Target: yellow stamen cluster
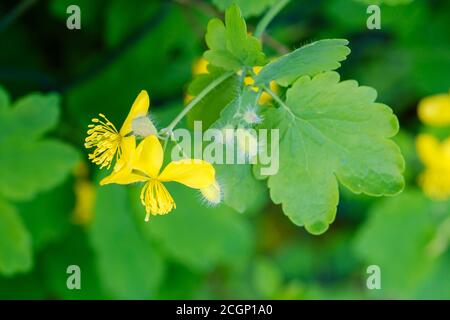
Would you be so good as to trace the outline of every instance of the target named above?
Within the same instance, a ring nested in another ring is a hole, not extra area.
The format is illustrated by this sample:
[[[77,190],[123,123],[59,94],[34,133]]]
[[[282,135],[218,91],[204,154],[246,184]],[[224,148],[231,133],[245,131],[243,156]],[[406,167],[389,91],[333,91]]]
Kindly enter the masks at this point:
[[[145,184],[141,191],[140,198],[142,203],[145,207],[146,213],[145,221],[149,221],[150,214],[155,215],[163,215],[168,213],[174,208],[176,208],[176,205],[172,197],[166,188],[161,182],[156,179],[149,179]]]
[[[89,154],[89,158],[94,163],[98,165],[102,168],[106,167],[109,169],[114,158],[114,156],[120,157],[121,154],[120,145],[122,137],[114,125],[103,114],[99,114],[101,119],[96,118],[92,119],[93,124],[88,125],[89,130],[87,132],[88,136],[85,140],[85,148],[95,148],[93,152]]]

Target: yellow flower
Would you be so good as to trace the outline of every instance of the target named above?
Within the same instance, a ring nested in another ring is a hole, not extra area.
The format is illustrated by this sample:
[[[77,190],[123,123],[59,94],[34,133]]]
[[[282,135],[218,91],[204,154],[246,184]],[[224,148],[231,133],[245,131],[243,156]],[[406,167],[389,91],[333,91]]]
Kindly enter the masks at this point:
[[[116,157],[116,164],[119,162],[123,155],[125,150],[134,149],[136,143],[135,138],[132,134],[132,123],[133,119],[146,115],[149,107],[149,97],[146,91],[142,90],[134,102],[128,115],[119,131],[116,128],[103,114],[99,114],[100,119],[96,118],[92,119],[93,124],[90,124],[87,132],[88,136],[85,140],[85,147],[88,149],[95,148],[93,152],[89,154],[89,158],[94,163],[98,165],[102,168],[106,167],[109,169],[115,157]]]
[[[439,94],[423,98],[419,104],[418,111],[418,116],[422,122],[429,125],[440,126],[450,125],[450,94]]]
[[[445,200],[450,198],[450,138],[448,138],[441,143],[433,136],[428,134],[422,134],[417,137],[416,144],[419,156],[425,167],[425,171],[419,176],[419,183],[422,187],[425,193],[430,197],[437,200]]]
[[[160,171],[163,163],[163,149],[158,139],[154,134],[145,138],[138,146],[133,153],[131,164],[124,165],[120,171],[116,172],[101,181],[101,185],[110,183],[127,184],[135,182],[145,182],[140,195],[141,201],[146,210],[146,216],[145,221],[149,220],[150,215],[163,215],[169,213],[176,205],[172,197],[166,188],[163,183],[172,181],[181,183],[191,188],[198,189],[206,188],[215,182],[215,171],[212,165],[206,161],[200,160],[187,159],[170,162],[161,173]]]
[[[74,223],[84,225],[88,224],[92,220],[93,214],[93,208],[95,200],[95,189],[92,183],[88,177],[88,168],[85,162],[80,162],[76,168],[74,173],[75,179],[74,191],[76,200],[74,209],[73,214],[73,219]]]
[[[244,78],[244,84],[247,86],[252,86],[252,90],[256,92],[258,92],[260,88],[256,86],[253,86],[254,82],[254,81],[253,77],[249,76],[248,76]],[[261,105],[268,103],[273,98],[266,92],[262,92],[258,102]],[[271,81],[269,84],[270,89],[276,93],[277,93],[279,88],[275,81]],[[261,71],[262,67],[260,66],[256,66],[254,67],[253,68],[253,72],[257,75]]]
[[[209,72],[207,67],[209,63],[205,58],[201,57],[194,62],[192,66],[192,74],[195,75],[204,74],[208,74]],[[184,97],[184,104],[186,105],[194,98],[191,94],[186,93]]]
[[[203,74],[207,74],[208,72],[208,71],[207,67],[209,63],[205,58],[201,57],[195,61],[192,67],[192,71],[193,75]]]
[[[73,219],[76,224],[86,225],[92,220],[93,214],[93,208],[96,194],[95,189],[93,185],[88,179],[83,179],[76,182],[74,188],[76,200],[76,204],[74,210]]]

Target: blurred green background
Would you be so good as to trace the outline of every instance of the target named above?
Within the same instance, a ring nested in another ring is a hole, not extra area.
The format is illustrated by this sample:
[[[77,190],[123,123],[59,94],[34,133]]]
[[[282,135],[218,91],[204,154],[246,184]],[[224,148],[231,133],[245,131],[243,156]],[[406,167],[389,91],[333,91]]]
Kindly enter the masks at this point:
[[[241,215],[224,204],[214,208],[203,206],[197,192],[175,185],[170,189],[179,207],[168,215],[144,224],[143,209],[137,198],[138,189],[119,186],[97,187],[101,172],[87,161],[87,152],[83,146],[86,128],[91,118],[103,111],[116,125],[122,122],[139,90],[146,89],[151,96],[151,112],[159,128],[166,124],[181,110],[187,86],[192,77],[192,67],[206,47],[203,39],[208,19],[220,15],[231,1],[184,0],[170,1],[142,0],[92,0],[0,1],[0,106],[0,298],[59,299],[221,299],[340,299],[393,298],[450,299],[449,200],[434,201],[426,197],[416,182],[422,168],[415,149],[415,137],[420,132],[433,130],[424,127],[417,118],[417,103],[426,96],[448,92],[450,85],[450,1],[381,1],[381,30],[367,30],[367,0],[292,0],[269,26],[264,44],[266,53],[272,57],[322,38],[347,38],[352,52],[339,70],[343,79],[355,79],[378,90],[378,100],[391,106],[399,118],[402,129],[396,140],[401,147],[407,163],[407,189],[396,198],[373,198],[352,194],[342,188],[336,220],[324,235],[313,236],[291,223],[278,206],[271,204],[266,190],[254,199],[251,209]],[[254,26],[274,0],[240,1],[249,25]],[[66,9],[72,3],[81,7],[81,30],[68,30]],[[367,267],[373,264],[380,266],[382,289],[370,290],[366,287]],[[68,265],[80,265],[82,290],[67,290]]]

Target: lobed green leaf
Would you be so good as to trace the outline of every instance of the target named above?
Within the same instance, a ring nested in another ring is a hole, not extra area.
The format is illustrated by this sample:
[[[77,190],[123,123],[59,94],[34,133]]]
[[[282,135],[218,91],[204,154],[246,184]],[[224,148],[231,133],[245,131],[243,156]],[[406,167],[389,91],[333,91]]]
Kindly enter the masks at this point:
[[[214,18],[208,23],[207,30],[205,37],[206,42],[210,50],[204,52],[204,57],[213,65],[229,70],[238,70],[247,66],[252,66],[263,65],[266,60],[265,56],[262,50],[261,42],[256,38],[248,34],[246,24],[237,5],[232,5],[226,10],[225,17],[225,25],[221,20]]]
[[[31,238],[15,208],[4,200],[0,198],[0,272],[7,276],[9,276],[15,273],[29,271],[33,265],[32,254]]]
[[[280,130],[280,150],[279,154],[280,166],[278,173],[269,177],[268,184],[272,200],[278,204],[282,204],[283,210],[295,224],[306,227],[308,231],[314,234],[323,233],[334,220],[339,197],[338,180],[354,193],[363,193],[375,196],[398,194],[404,188],[404,161],[398,146],[389,139],[398,132],[398,122],[390,107],[376,102],[376,91],[368,87],[359,87],[355,80],[339,82],[339,75],[334,72],[326,72],[312,78],[305,76],[298,79],[288,91],[285,105],[277,109],[272,109],[267,113],[264,127]]]
[[[348,41],[344,39],[325,39],[306,45],[287,54],[272,62],[265,66],[255,78],[255,84],[261,84],[276,80],[281,86],[288,86],[300,77],[306,75],[313,76],[321,72],[334,70],[340,67],[340,62],[346,59],[346,56],[350,53],[350,49],[347,47]]]

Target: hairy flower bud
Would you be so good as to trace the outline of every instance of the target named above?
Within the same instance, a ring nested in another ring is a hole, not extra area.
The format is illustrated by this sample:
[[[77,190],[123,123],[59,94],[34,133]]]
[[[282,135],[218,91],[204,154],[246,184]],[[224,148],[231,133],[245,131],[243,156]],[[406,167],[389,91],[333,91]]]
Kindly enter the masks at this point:
[[[150,120],[148,116],[142,116],[140,117],[134,118],[132,121],[132,130],[134,135],[145,138],[146,137],[150,135],[155,135],[157,134],[157,130],[154,125],[152,121]]]
[[[215,182],[207,187],[200,189],[201,194],[203,198],[208,204],[212,205],[216,205],[220,203],[222,199],[222,195],[221,188],[217,181],[215,181]]]

